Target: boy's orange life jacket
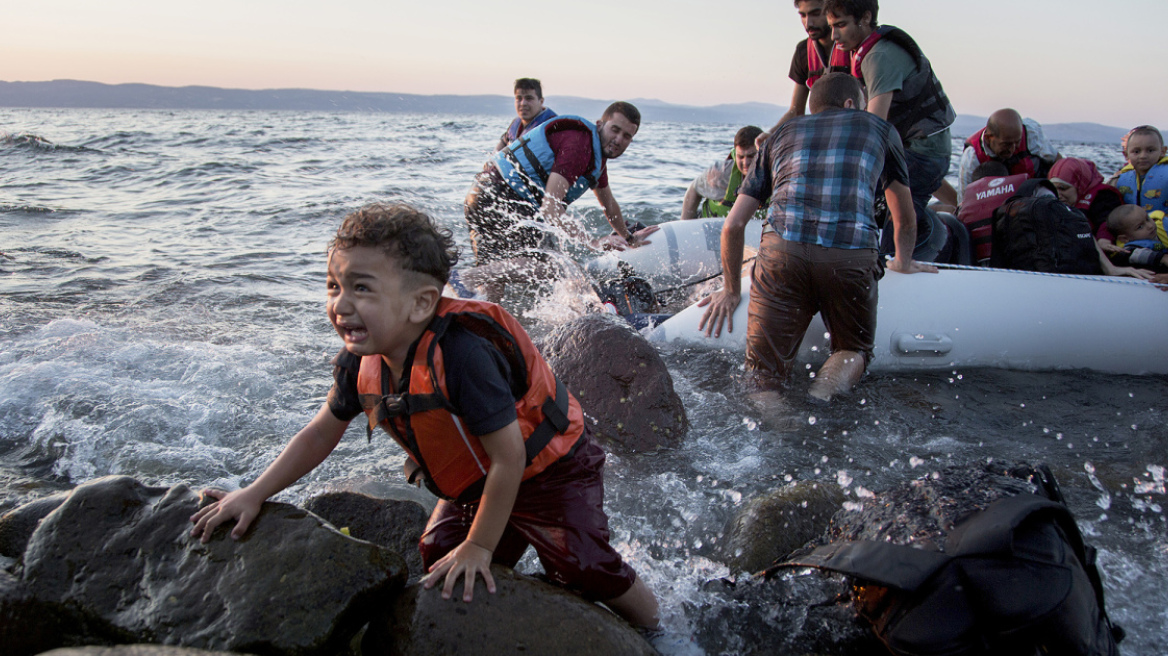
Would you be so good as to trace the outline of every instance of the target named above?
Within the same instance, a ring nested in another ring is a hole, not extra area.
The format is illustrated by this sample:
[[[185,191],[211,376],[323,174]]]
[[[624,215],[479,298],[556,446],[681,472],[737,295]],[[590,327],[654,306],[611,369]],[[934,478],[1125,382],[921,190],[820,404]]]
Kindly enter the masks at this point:
[[[395,393],[393,380],[383,381],[382,371],[388,368],[382,356],[362,356],[357,383],[360,400],[368,416],[370,435],[375,426],[380,425],[402,446],[424,474],[427,486],[439,497],[464,502],[478,499],[491,462],[477,437],[468,432],[449,398],[440,339],[453,321],[490,342],[505,356],[512,370],[510,384],[527,453],[523,481],[535,475],[572,451],[583,434],[583,413],[578,402],[557,379],[520,324],[500,306],[480,301],[445,298],[440,299],[436,314],[417,343],[412,347],[407,365],[408,393]]]

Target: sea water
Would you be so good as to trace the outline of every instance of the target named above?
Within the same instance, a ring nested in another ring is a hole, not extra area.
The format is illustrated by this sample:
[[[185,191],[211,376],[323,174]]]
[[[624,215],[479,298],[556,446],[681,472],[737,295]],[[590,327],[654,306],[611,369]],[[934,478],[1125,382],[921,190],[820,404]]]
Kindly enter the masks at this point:
[[[322,404],[331,382],[330,360],[341,346],[324,315],[325,245],[344,213],[370,201],[407,201],[438,217],[469,253],[461,200],[508,120],[470,115],[429,116],[343,113],[0,109],[0,287],[0,510],[105,474],[128,474],[151,484],[236,487],[253,480]],[[606,473],[607,501],[616,546],[661,597],[667,623],[676,630],[712,632],[701,607],[723,603],[701,587],[710,578],[735,575],[715,558],[727,521],[752,497],[796,480],[840,486],[851,499],[958,465],[1022,460],[1051,463],[1088,538],[1098,548],[1112,618],[1129,630],[1124,654],[1159,654],[1168,628],[1168,527],[1164,516],[1167,377],[1105,375],[1082,371],[1037,373],[979,369],[869,375],[852,395],[825,409],[795,400],[762,416],[743,396],[741,354],[666,346],[661,348],[692,425],[680,447],[643,455],[612,453]],[[737,125],[646,122],[625,155],[609,164],[612,188],[626,217],[651,224],[676,218],[689,180],[727,152]],[[357,425],[322,466],[279,497],[293,503],[328,488],[409,491],[400,475],[403,454],[384,436],[368,443]],[[551,298],[520,302],[522,319],[537,336],[590,309],[586,297],[553,289]],[[1090,157],[1108,174],[1123,162],[1117,145],[1059,144],[1064,154]],[[593,235],[606,225],[596,203],[586,197],[571,209]],[[1119,315],[1109,339],[1132,339]],[[805,390],[810,369],[795,384]]]

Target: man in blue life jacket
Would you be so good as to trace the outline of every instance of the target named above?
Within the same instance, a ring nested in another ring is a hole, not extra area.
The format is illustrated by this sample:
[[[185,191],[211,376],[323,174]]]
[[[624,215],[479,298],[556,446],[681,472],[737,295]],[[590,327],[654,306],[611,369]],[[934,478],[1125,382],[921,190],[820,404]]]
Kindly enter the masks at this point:
[[[702,218],[725,217],[729,212],[737,195],[738,189],[746,174],[752,169],[758,150],[755,140],[763,131],[755,126],[746,126],[737,131],[734,141],[734,149],[729,155],[713,165],[691,183],[686,193],[680,218],[684,220]]]
[[[897,28],[877,24],[878,0],[827,0],[824,7],[836,47],[851,54],[851,73],[864,84],[867,90],[867,111],[892,123],[897,129],[903,142],[917,224],[917,243],[912,257],[918,260],[934,261],[948,242],[949,230],[936,214],[926,209],[931,195],[943,186],[944,179],[949,169],[951,150],[949,126],[955,121],[956,114],[928,60],[911,37]],[[887,230],[882,242],[884,253],[892,251],[892,234]],[[956,194],[946,194],[952,203],[956,203]]]
[[[493,286],[492,300],[502,294],[498,289],[519,272],[527,272],[526,277],[544,278],[555,272],[532,268],[546,259],[545,252],[557,250],[555,234],[542,224],[561,229],[567,236],[596,250],[633,248],[647,243],[646,238],[658,229],[654,226],[632,233],[608,184],[607,162],[623,154],[639,129],[641,117],[636,107],[626,102],[615,102],[606,109],[599,121],[592,122],[578,116],[563,115],[541,124],[497,152],[477,178],[465,202],[465,217],[469,227],[477,265],[476,270],[460,272],[460,279],[469,286]],[[580,224],[565,212],[567,206],[591,189],[614,233],[603,238],[591,239]]]
[[[506,132],[504,132],[495,148],[496,152],[501,150],[514,140],[557,115],[553,110],[545,107],[540,80],[533,78],[518,78],[514,84],[515,108],[518,117],[513,120]]]

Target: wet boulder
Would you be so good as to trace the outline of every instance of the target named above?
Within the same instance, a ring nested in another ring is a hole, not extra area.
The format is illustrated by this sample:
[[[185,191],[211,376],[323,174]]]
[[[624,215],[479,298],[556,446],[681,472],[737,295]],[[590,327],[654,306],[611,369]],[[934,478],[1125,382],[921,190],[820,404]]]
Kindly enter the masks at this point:
[[[674,390],[671,376],[663,361],[649,342],[621,319],[605,314],[588,314],[558,327],[543,340],[541,349],[552,368],[579,401],[595,435],[634,452],[645,452],[675,445],[683,438],[688,428],[688,421],[680,399]]]
[[[522,654],[556,654],[560,656],[592,656],[654,655],[654,650],[634,629],[610,612],[567,591],[495,565],[490,568],[498,589],[495,594],[488,593],[481,577],[476,581],[472,603],[461,601],[462,581],[457,582],[454,600],[442,600],[440,586],[425,591],[419,583],[409,586],[367,629],[362,646],[364,656],[435,656],[459,653]]]
[[[372,605],[383,601],[403,586],[406,574],[403,560],[388,549],[344,536],[308,512],[287,504],[267,503],[242,540],[234,541],[227,536],[230,526],[220,526],[206,545],[191,537],[189,517],[199,507],[199,497],[186,486],[148,487],[128,477],[104,477],[77,487],[61,505],[40,522],[25,551],[21,578],[38,601],[74,608],[99,619],[106,630],[119,634],[118,642],[160,643],[213,650],[302,655],[335,653],[366,621]]]
[[[722,559],[733,571],[758,572],[802,547],[806,543],[823,535],[835,513],[842,507],[845,497],[837,485],[812,481],[802,481],[779,489],[748,501],[729,523],[725,533],[727,537],[721,548]]]
[[[62,504],[67,497],[69,493],[58,493],[22,505],[0,516],[0,555],[11,558],[19,559],[23,554],[29,539],[42,519]]]
[[[421,576],[423,572],[421,557],[417,546],[429,515],[421,505],[413,501],[375,498],[367,495],[350,492],[329,492],[309,499],[304,505],[305,509],[317,515],[339,528],[347,529],[351,537],[378,544],[399,554],[406,562],[410,576],[415,579]]]

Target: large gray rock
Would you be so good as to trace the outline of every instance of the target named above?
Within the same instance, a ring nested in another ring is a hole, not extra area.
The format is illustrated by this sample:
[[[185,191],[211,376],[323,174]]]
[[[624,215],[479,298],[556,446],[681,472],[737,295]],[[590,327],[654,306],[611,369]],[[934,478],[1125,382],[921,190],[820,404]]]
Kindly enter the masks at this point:
[[[541,350],[558,376],[578,399],[595,434],[611,443],[616,443],[633,452],[643,452],[678,444],[688,429],[688,421],[680,399],[674,390],[672,379],[663,361],[649,342],[621,319],[604,314],[588,314],[558,327],[541,343]]]
[[[42,519],[58,507],[68,497],[68,493],[58,493],[22,505],[0,516],[0,555],[18,559],[22,556],[29,539]]]
[[[129,477],[107,477],[78,486],[62,505],[42,520],[25,550],[22,577],[39,601],[67,605],[99,618],[125,642],[160,643],[216,650],[299,655],[327,654],[338,650],[366,621],[371,604],[385,599],[405,583],[405,567],[400,557],[385,548],[341,535],[312,514],[287,504],[267,503],[248,533],[238,543],[226,537],[231,526],[220,526],[206,545],[190,537],[190,516],[198,507],[200,498],[184,485],[168,488],[147,487]]]
[[[405,559],[411,578],[419,578],[424,572],[418,544],[429,514],[417,502],[389,499],[381,499],[351,492],[330,492],[309,499],[303,507],[339,528],[347,528],[350,536],[389,548]]]
[[[833,516],[841,507],[845,498],[838,485],[812,481],[805,481],[786,486],[768,494],[756,497],[747,502],[729,524],[726,531],[727,538],[721,548],[723,559],[734,571],[757,572],[766,568],[800,548],[806,543],[823,535]]]
[[[472,603],[461,602],[462,580],[457,583],[458,594],[451,600],[441,599],[441,586],[425,591],[419,583],[409,586],[385,612],[371,622],[362,645],[364,656],[443,656],[456,653],[477,654],[555,654],[559,656],[594,656],[652,655],[656,653],[641,636],[625,622],[606,610],[564,590],[515,573],[501,566],[491,566],[498,592],[489,594],[481,577],[476,582]]]
[[[116,632],[111,632],[99,618],[62,604],[48,603],[34,597],[28,585],[4,571],[0,571],[0,654],[7,656],[30,656],[46,650],[65,645],[89,643],[112,644],[122,637]]]

